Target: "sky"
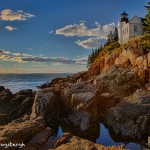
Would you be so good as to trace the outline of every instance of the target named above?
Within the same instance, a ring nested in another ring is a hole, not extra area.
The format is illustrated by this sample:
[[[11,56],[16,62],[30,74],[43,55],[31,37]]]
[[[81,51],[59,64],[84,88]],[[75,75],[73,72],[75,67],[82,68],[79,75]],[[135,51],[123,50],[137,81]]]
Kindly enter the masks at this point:
[[[74,73],[86,70],[87,68],[87,59],[92,50],[98,47],[105,42],[110,31],[112,32],[120,19],[120,14],[125,10],[129,15],[129,20],[135,15],[143,18],[147,13],[144,7],[149,0],[0,0],[0,73]]]

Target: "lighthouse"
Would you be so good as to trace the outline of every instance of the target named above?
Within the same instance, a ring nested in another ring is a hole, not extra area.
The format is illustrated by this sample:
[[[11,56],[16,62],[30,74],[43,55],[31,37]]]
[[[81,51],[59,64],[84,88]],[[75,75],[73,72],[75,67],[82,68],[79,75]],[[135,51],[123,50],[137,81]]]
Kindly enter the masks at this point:
[[[119,42],[120,44],[124,44],[128,43],[129,40],[138,36],[144,35],[143,34],[143,24],[141,20],[141,18],[139,18],[139,17],[135,15],[131,20],[129,20],[128,15],[125,11],[121,14],[121,18],[119,22],[118,23],[118,34]]]

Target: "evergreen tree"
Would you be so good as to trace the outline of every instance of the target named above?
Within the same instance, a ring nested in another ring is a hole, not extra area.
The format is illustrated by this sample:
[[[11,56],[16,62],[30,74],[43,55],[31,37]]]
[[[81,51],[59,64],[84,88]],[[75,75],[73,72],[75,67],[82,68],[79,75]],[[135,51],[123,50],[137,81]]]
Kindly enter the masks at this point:
[[[91,64],[90,60],[91,56],[90,54],[89,54],[87,62],[87,67]]]
[[[114,32],[110,31],[110,33],[108,34],[106,43],[104,45],[105,47],[111,44],[112,43],[119,41],[118,40],[118,30],[116,26]]]
[[[95,49],[93,49],[91,54],[88,56],[87,67],[89,67],[89,65],[93,63],[98,57],[100,52],[103,50],[103,46],[101,45],[100,47],[94,50]]]
[[[115,27],[114,34],[114,42],[117,42],[118,40],[118,29],[119,28]]]
[[[107,36],[107,43],[106,41],[105,46],[107,46],[111,43],[113,42],[113,32],[111,30],[110,32]]]
[[[150,51],[150,2],[148,2],[149,6],[145,6],[148,12],[144,19],[144,25],[143,23],[144,29],[144,39],[148,40],[148,44],[145,45],[145,49],[149,51]]]
[[[98,48],[94,50],[95,49],[93,49],[91,54],[88,56],[87,67],[89,67],[89,65],[93,63],[98,57],[100,52],[104,50],[104,48],[105,47],[109,45],[118,41],[118,30],[116,26],[114,32],[110,31],[110,32],[107,37],[107,41],[104,45],[104,47],[102,46],[102,45]]]

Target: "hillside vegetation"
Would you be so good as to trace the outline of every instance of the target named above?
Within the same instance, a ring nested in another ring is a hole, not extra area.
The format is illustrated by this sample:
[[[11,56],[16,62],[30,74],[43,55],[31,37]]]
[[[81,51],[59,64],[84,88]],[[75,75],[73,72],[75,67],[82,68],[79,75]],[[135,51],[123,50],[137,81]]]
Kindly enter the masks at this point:
[[[106,57],[111,54],[119,54],[117,55],[121,54],[122,50],[124,49],[128,50],[126,49],[137,49],[135,48],[140,47],[144,51],[143,55],[148,53],[150,50],[150,49],[146,49],[146,45],[150,44],[148,43],[150,42],[143,37],[145,36],[140,36],[132,39],[126,44],[125,45],[121,44],[121,45],[117,42],[112,43],[105,47],[103,49],[98,55],[96,59],[93,61],[95,62],[99,60],[100,59],[102,58],[100,57]]]

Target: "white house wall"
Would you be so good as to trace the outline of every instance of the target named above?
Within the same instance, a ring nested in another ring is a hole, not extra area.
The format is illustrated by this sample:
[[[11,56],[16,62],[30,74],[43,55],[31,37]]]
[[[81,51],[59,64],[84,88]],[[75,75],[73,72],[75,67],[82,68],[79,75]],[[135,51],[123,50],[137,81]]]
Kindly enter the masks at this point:
[[[143,35],[143,29],[141,20],[136,16],[132,18],[129,24],[130,32],[129,39],[134,38],[138,36]],[[138,30],[139,31],[135,31],[134,29],[136,25]]]
[[[128,42],[131,38],[135,38],[135,37],[143,35],[143,28],[141,20],[140,21],[139,17],[135,16],[130,20],[131,21],[127,23],[125,22],[118,22],[118,29],[119,43],[124,43],[122,44],[128,43]],[[137,28],[137,31],[134,29]]]
[[[130,28],[129,26],[130,30],[130,36],[129,34],[131,40],[132,37],[133,38],[137,37],[138,36],[143,35],[143,32],[142,25],[137,24],[130,24]],[[134,31],[134,26],[136,25],[138,28],[138,32]]]

